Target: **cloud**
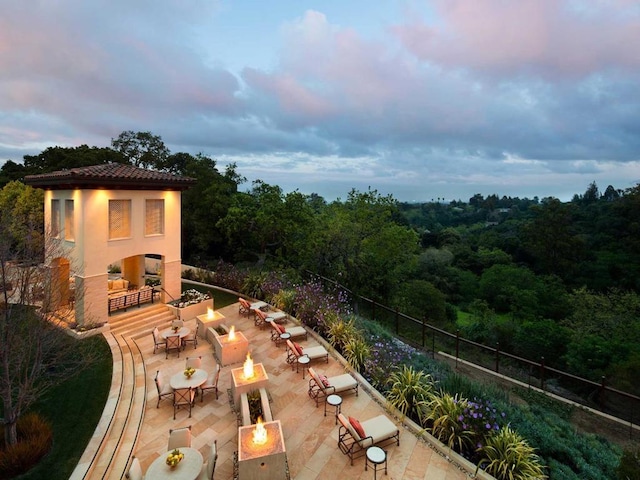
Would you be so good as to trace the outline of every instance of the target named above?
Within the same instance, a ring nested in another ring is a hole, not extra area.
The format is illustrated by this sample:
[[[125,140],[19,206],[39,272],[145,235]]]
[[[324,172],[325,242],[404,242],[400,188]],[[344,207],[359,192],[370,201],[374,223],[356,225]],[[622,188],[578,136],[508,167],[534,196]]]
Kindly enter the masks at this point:
[[[296,188],[296,184],[320,193],[370,186],[408,199],[425,191],[425,184],[444,189],[433,196],[452,196],[446,189],[464,191],[494,186],[508,190],[582,181],[574,190],[581,191],[594,175],[610,181],[617,170],[637,164],[640,147],[640,59],[636,46],[640,40],[640,6],[629,0],[473,0],[437,0],[363,8],[364,2],[337,9],[330,2],[316,10],[301,10],[299,3],[286,1],[265,12],[240,2],[192,0],[188,3],[114,0],[49,2],[27,1],[7,3],[0,18],[0,160],[43,150],[47,146],[106,145],[123,130],[149,131],[161,136],[173,151],[202,152],[226,162],[235,161],[242,175]],[[349,22],[358,8],[359,23]],[[262,58],[249,56],[254,49]]]

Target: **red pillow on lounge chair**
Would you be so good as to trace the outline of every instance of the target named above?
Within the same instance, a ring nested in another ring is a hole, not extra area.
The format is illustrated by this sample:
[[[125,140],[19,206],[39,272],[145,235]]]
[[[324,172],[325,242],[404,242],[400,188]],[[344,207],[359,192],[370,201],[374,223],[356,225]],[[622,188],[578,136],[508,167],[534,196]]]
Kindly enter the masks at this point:
[[[351,425],[362,440],[366,436],[363,428],[360,422],[356,419],[350,416],[349,417],[349,421]]]
[[[324,387],[329,387],[330,385],[330,384],[326,376],[320,374],[319,377]]]
[[[285,330],[284,326],[278,324],[274,322],[274,324],[277,331],[281,334],[285,333],[286,330]]]
[[[302,356],[303,354],[303,350],[301,346],[297,343],[294,342],[294,347],[296,350],[299,356]]]

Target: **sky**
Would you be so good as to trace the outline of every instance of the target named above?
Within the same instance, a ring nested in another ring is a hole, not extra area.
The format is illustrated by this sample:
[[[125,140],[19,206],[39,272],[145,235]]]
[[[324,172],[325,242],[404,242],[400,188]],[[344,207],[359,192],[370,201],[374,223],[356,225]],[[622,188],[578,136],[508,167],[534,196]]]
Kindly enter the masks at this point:
[[[595,182],[603,193],[608,185],[624,190],[640,183],[640,3],[635,0],[325,0],[321,1],[281,0],[266,2],[255,0],[0,0],[0,163],[39,153],[49,147],[107,146],[125,130],[158,134],[172,152],[202,153],[215,159],[221,171],[232,162],[247,181],[240,189],[248,190],[255,179],[281,187],[284,192],[318,193],[327,200],[346,199],[352,188],[362,192],[372,189],[401,201],[466,200],[476,194],[569,200]]]

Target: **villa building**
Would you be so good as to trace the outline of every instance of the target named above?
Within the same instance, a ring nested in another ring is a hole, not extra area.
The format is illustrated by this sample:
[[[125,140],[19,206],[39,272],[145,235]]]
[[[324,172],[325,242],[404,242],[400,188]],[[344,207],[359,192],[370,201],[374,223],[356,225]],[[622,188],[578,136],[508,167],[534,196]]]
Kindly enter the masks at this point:
[[[44,189],[45,249],[45,264],[49,269],[53,295],[49,301],[52,309],[71,304],[75,311],[75,321],[80,325],[106,323],[110,312],[136,302],[154,301],[154,297],[163,302],[179,297],[181,292],[181,192],[195,183],[195,179],[135,167],[127,164],[109,163],[28,176],[24,182],[32,187]],[[150,257],[157,259],[154,269],[160,280],[160,285],[154,289],[145,286],[146,260]],[[110,271],[120,271],[116,278],[110,278]]]

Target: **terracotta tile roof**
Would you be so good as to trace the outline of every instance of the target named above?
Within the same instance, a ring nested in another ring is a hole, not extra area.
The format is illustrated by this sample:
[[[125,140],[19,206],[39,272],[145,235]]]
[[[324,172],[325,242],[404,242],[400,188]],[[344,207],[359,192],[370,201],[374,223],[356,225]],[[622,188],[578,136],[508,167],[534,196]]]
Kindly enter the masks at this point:
[[[93,189],[100,188],[138,190],[185,190],[196,182],[194,178],[175,175],[169,173],[139,168],[128,164],[112,163],[106,163],[97,165],[67,169],[43,174],[25,176],[25,183],[32,186],[52,190],[57,190],[77,188],[84,189]]]

